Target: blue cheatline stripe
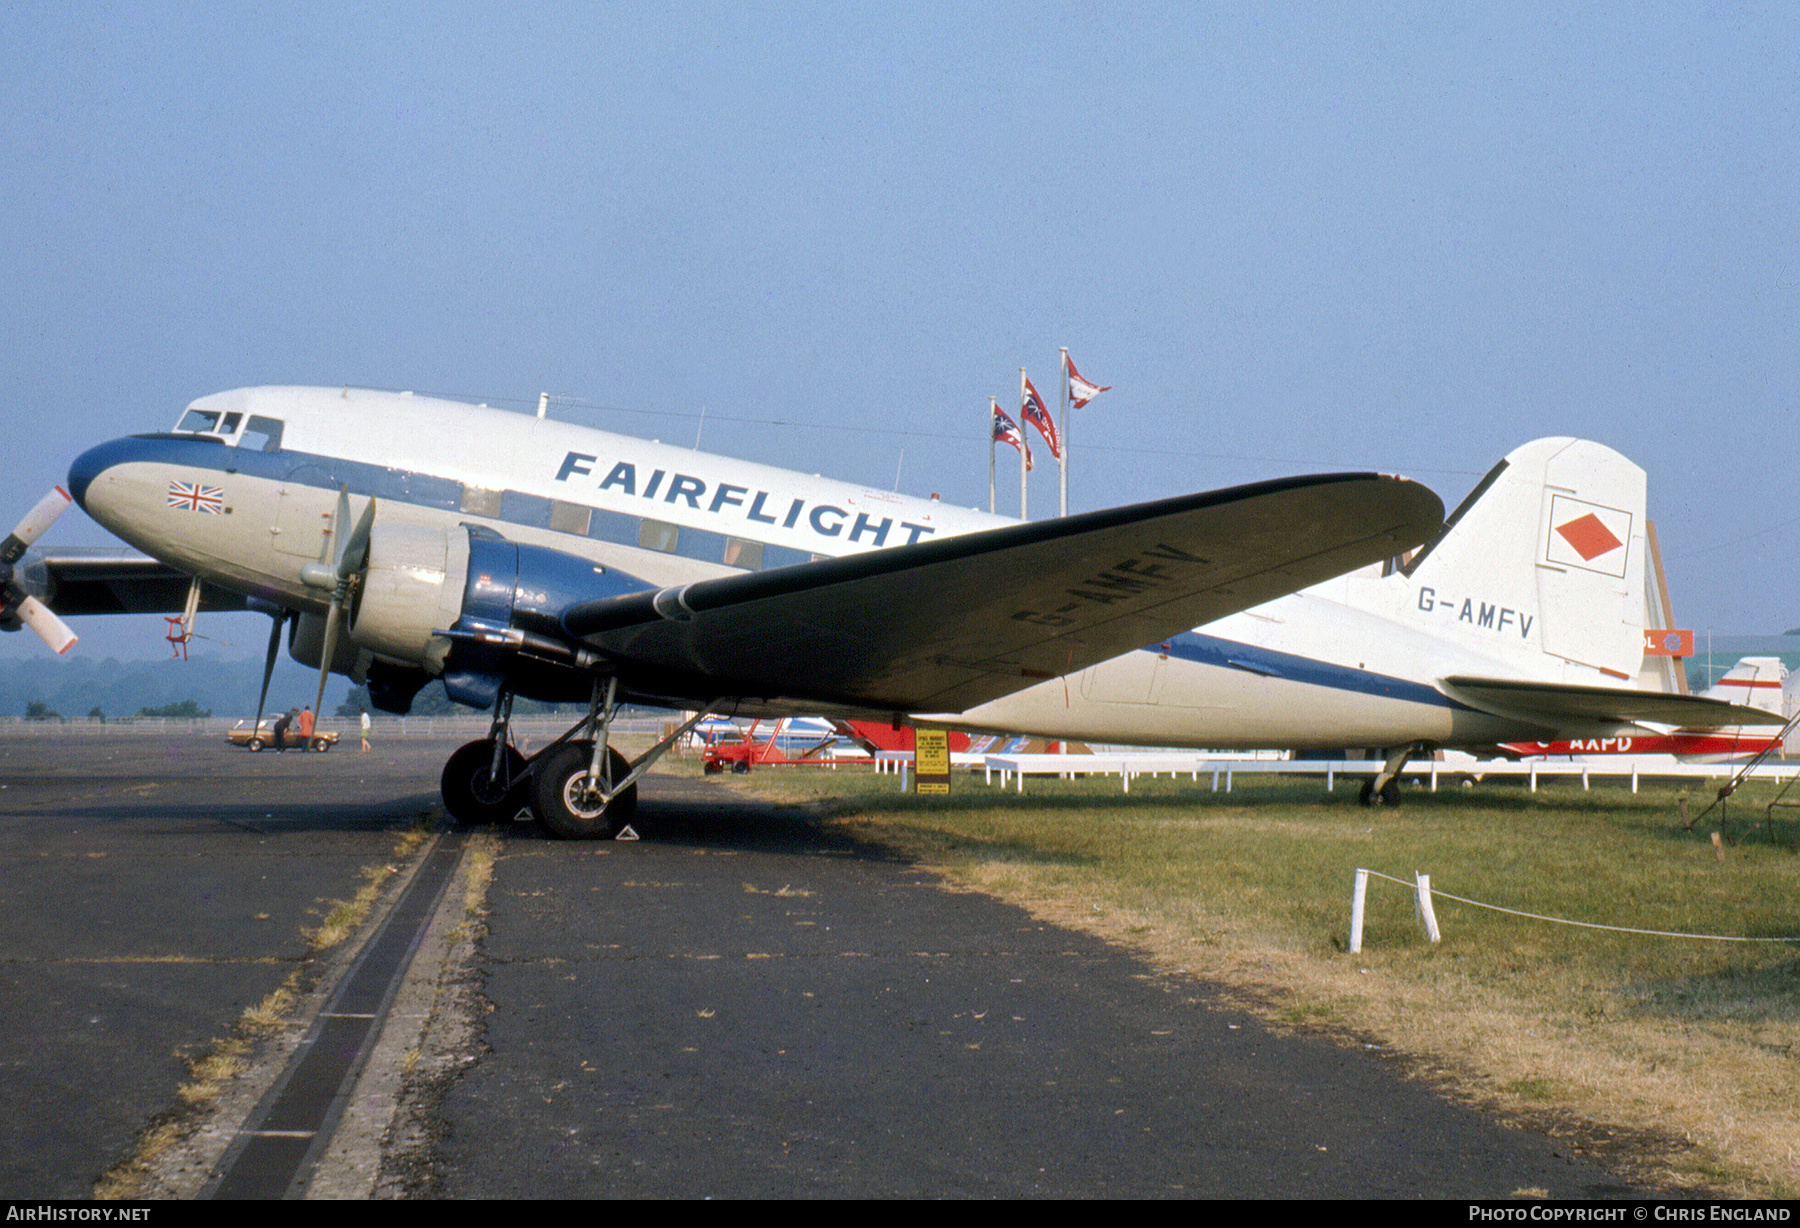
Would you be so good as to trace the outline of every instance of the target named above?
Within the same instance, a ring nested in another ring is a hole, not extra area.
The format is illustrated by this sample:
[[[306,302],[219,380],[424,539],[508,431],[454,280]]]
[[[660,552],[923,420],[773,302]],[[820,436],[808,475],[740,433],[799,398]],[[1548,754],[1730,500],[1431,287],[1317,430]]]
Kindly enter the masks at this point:
[[[1196,632],[1187,632],[1167,640],[1167,655],[1200,664],[1243,671],[1324,688],[1464,711],[1476,710],[1456,702],[1428,684],[1244,644]],[[1162,643],[1144,651],[1163,652]]]
[[[551,499],[509,489],[502,491],[498,514],[462,511],[463,483],[423,472],[292,450],[267,453],[231,446],[211,438],[177,434],[131,436],[96,446],[75,460],[69,475],[70,491],[83,506],[89,484],[105,469],[125,463],[166,464],[315,488],[335,493],[342,486],[355,495],[539,529],[550,529]],[[596,540],[639,547],[641,518],[568,499],[570,506],[590,508],[593,514],[588,534],[565,534],[575,541]],[[678,532],[675,556],[724,563],[728,539],[734,535],[690,525],[671,525]],[[807,560],[807,553],[772,543],[762,543],[765,569]]]

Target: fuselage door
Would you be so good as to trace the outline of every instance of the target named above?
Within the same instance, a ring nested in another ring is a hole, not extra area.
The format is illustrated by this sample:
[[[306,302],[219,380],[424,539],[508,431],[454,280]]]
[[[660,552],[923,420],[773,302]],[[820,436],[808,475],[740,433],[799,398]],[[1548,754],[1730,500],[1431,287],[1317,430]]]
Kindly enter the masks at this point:
[[[320,467],[308,464],[293,470],[281,485],[279,505],[272,531],[272,545],[278,553],[309,561],[329,557],[325,552],[336,501],[329,475]]]

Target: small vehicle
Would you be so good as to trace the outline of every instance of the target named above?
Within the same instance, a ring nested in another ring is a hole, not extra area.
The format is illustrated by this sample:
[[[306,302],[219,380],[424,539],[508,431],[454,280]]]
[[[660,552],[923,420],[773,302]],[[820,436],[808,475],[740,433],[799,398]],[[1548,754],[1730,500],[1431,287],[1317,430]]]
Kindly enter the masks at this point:
[[[248,720],[240,720],[227,733],[227,738],[233,745],[245,747],[254,753],[275,745],[274,729],[277,718],[268,717],[253,728]],[[296,724],[291,724],[284,732],[284,746],[289,749],[309,749],[315,752],[327,752],[340,739],[338,732],[315,730],[309,745],[302,736]]]

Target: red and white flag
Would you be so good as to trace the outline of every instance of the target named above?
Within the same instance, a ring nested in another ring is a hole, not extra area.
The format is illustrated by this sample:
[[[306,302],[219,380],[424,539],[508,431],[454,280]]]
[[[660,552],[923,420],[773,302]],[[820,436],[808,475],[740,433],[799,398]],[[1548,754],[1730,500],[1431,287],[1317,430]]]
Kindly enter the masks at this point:
[[[1054,457],[1060,459],[1062,454],[1060,441],[1056,427],[1041,398],[1029,379],[1024,379],[1021,407],[1021,418],[1037,428],[1049,447]]]
[[[1110,386],[1097,386],[1081,376],[1072,361],[1065,352],[1064,357],[1072,407],[1080,408],[1086,405],[1092,398],[1102,392],[1110,390]]]
[[[1027,440],[1017,423],[996,405],[992,405],[992,437],[994,441],[1009,444],[1022,453],[1027,471],[1032,470],[1033,464]]]

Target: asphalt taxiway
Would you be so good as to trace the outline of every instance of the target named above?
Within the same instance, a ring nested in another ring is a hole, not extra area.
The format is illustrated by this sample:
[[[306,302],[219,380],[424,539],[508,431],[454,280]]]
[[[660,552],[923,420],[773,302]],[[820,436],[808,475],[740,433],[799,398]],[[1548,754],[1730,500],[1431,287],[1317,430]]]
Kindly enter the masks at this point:
[[[298,1189],[312,1196],[1504,1197],[1527,1189],[1575,1199],[1639,1193],[1554,1139],[1502,1127],[1403,1078],[1376,1055],[1269,1033],[1248,1017],[1213,1004],[1208,986],[983,896],[950,890],[900,856],[700,780],[650,778],[640,841],[571,845],[540,840],[529,823],[452,836],[461,866],[430,926],[418,925],[410,974],[381,1001],[377,1042]],[[372,755],[250,756],[198,735],[0,736],[0,954],[8,1016],[0,1047],[0,1191],[11,1197],[84,1197],[111,1171],[150,1194],[194,1196],[219,1187],[215,1168],[306,1046],[364,939],[317,951],[307,935],[364,883],[383,880],[386,902],[433,843],[408,833],[439,826],[434,779],[455,739],[388,740]],[[287,982],[297,996],[291,1025],[247,1048],[215,1089],[202,1089],[193,1063],[235,1034],[244,1011]]]

